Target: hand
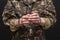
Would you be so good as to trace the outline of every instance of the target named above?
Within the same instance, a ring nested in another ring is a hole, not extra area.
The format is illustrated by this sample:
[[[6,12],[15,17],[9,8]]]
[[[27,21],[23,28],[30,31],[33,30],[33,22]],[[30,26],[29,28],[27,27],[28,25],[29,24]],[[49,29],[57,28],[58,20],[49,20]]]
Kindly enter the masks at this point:
[[[20,17],[20,24],[26,26],[24,27],[28,27],[30,23],[28,20],[28,15],[24,15],[24,17],[23,15],[21,19]]]
[[[29,16],[28,20],[33,23],[38,24],[40,23],[40,17],[38,13],[34,13],[34,12]]]

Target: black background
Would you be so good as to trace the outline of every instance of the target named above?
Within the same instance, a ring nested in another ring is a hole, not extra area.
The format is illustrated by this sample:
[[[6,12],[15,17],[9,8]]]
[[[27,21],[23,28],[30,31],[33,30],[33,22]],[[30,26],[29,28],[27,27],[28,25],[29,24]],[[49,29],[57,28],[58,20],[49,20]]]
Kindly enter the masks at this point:
[[[47,40],[60,40],[60,1],[58,0],[53,0],[54,4],[56,8],[56,10],[57,14],[56,12],[57,17],[57,21],[55,25],[53,25],[55,26],[45,31],[46,36]],[[11,33],[9,29],[9,28],[4,25],[3,26],[2,17],[2,12],[3,14],[4,7],[7,2],[7,0],[0,0],[0,40],[10,40],[11,38]]]

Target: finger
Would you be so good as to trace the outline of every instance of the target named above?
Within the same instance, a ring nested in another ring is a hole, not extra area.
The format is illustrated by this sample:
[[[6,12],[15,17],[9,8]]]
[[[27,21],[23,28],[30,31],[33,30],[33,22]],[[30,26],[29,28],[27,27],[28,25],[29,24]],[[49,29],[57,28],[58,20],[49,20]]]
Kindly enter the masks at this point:
[[[39,16],[33,16],[30,18],[39,18]]]
[[[28,23],[30,22],[27,21],[23,22],[23,24],[30,24]]]
[[[32,23],[39,23],[39,21],[32,21]]]
[[[23,24],[25,27],[29,26],[29,22],[28,21],[24,21],[26,22],[23,22]]]
[[[29,19],[37,19],[41,17],[38,16],[30,16]]]
[[[27,20],[32,20],[32,21],[36,20],[40,20],[37,18],[32,18]]]
[[[40,14],[33,12],[34,13],[30,14],[36,16]]]
[[[27,14],[27,16],[30,16],[32,14]]]
[[[22,19],[23,24],[24,23],[28,23],[29,21],[26,19]]]
[[[28,17],[29,16],[25,15],[21,17],[24,19],[27,19]]]
[[[30,23],[31,22],[39,21],[39,19],[29,19]]]
[[[22,18],[22,22],[26,21],[26,19]]]
[[[35,23],[39,23],[40,21],[40,19],[29,19],[30,22]]]

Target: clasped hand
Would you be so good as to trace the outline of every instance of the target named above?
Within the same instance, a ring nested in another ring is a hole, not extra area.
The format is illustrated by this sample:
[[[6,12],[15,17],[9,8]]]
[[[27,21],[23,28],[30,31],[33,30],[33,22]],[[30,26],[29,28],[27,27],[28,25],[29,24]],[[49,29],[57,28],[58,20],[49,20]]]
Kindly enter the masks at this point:
[[[28,12],[28,14],[21,17],[20,20],[20,24],[25,26],[26,27],[30,26],[29,25],[29,24],[34,23],[35,24],[39,24],[40,22],[40,17],[38,13],[34,13],[30,14]]]

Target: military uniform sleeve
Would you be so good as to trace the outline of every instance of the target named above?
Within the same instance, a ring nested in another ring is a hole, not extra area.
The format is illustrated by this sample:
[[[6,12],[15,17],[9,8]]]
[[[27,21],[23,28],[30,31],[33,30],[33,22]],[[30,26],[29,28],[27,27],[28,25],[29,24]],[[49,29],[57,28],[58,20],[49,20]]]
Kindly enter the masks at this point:
[[[45,22],[45,27],[43,27],[43,29],[47,29],[51,27],[51,26],[55,24],[56,20],[56,13],[55,8],[53,4],[52,0],[46,0],[46,4],[42,14],[43,16],[40,17],[44,18]],[[42,4],[43,4],[43,3],[42,2]]]
[[[14,24],[14,22],[17,18],[18,19],[13,10],[13,8],[10,1],[8,1],[5,7],[2,15],[4,24],[10,26],[10,30],[12,31],[16,31],[17,29]]]
[[[38,1],[33,10],[33,11],[40,14],[38,15],[45,20],[45,27],[44,25],[43,29],[45,29],[45,30],[49,28],[53,25],[55,24],[56,20],[56,13],[55,8],[53,4],[52,0],[43,0],[39,2]],[[36,8],[36,6],[37,6],[37,7]]]

